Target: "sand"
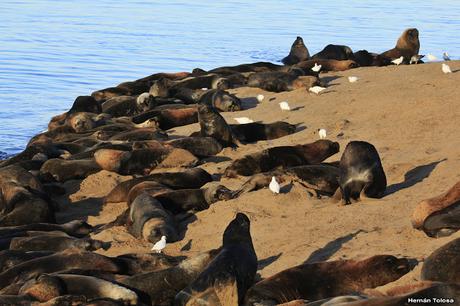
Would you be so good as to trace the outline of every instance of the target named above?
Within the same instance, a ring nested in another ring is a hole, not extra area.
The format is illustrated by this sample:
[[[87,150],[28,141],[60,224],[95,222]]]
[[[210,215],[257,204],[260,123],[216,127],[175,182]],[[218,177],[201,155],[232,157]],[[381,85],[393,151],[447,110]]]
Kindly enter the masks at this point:
[[[224,229],[238,211],[246,213],[251,221],[251,234],[259,261],[259,275],[263,278],[290,267],[306,262],[346,259],[360,259],[379,254],[389,254],[414,259],[419,263],[411,272],[386,287],[410,283],[419,279],[422,262],[435,249],[460,236],[460,232],[444,238],[434,239],[411,227],[410,217],[415,206],[422,200],[442,193],[460,180],[460,134],[458,130],[460,123],[460,62],[453,60],[450,64],[454,74],[442,74],[440,62],[418,65],[360,68],[347,71],[321,74],[321,80],[328,82],[328,88],[318,96],[303,90],[279,93],[272,93],[253,88],[241,88],[231,91],[244,100],[246,110],[234,113],[222,113],[228,122],[234,124],[234,117],[246,117],[266,123],[282,120],[301,125],[301,131],[286,137],[242,146],[235,151],[226,149],[201,167],[218,177],[232,159],[272,146],[303,144],[318,140],[317,129],[326,128],[329,139],[340,142],[341,151],[327,160],[338,161],[347,143],[352,140],[363,140],[372,143],[379,152],[388,181],[387,195],[381,199],[366,200],[346,206],[331,202],[328,198],[317,199],[310,197],[305,189],[297,184],[284,186],[281,194],[273,195],[267,188],[246,194],[237,199],[213,204],[210,209],[198,213],[184,224],[184,238],[180,241],[168,244],[164,252],[170,255],[191,255],[220,246]],[[108,223],[126,208],[126,203],[113,203],[103,206],[102,199],[117,183],[128,178],[104,170],[81,181],[67,181],[68,194],[58,199],[61,209],[58,215],[60,221],[78,218],[85,220],[94,225]],[[113,242],[112,247],[99,253],[114,255],[136,252],[148,252],[153,244],[137,240],[128,234],[123,227],[116,227],[93,236],[99,239]],[[169,130],[170,135],[187,135],[199,129],[198,123]],[[238,188],[246,179],[221,179],[222,184],[232,189]],[[293,110],[282,112],[277,104],[286,100]],[[359,76],[357,83],[348,83],[348,76]],[[260,93],[266,98],[259,104],[255,98]]]

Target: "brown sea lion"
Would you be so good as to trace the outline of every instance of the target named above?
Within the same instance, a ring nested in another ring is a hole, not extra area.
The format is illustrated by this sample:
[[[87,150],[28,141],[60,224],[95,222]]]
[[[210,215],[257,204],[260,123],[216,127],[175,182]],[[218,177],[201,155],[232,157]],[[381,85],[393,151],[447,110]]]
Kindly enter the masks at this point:
[[[460,238],[457,238],[434,251],[430,256],[425,259],[421,273],[421,279],[424,280],[437,281],[449,283],[456,283],[460,285]]]
[[[236,73],[257,72],[265,72],[279,70],[285,70],[285,66],[274,64],[270,62],[255,62],[257,63],[243,64],[232,66],[226,66],[213,69],[208,72],[212,73],[221,74],[223,73],[228,74]]]
[[[339,143],[327,140],[319,140],[313,143],[302,145],[273,147],[254,153],[247,155],[242,158],[234,160],[230,166],[225,169],[225,176],[230,177],[234,177],[238,175],[249,176],[258,173],[269,171],[279,167],[281,168],[285,168],[303,165],[318,164],[327,158],[333,155],[339,151]]]
[[[155,110],[148,111],[132,117],[132,121],[135,123],[140,123],[145,121],[149,119],[153,119],[157,122],[159,127],[163,130],[167,130],[176,127],[191,124],[198,122],[197,108],[191,105],[186,108],[171,109]]]
[[[244,124],[240,124],[230,125],[231,128],[234,134],[240,141],[245,142],[256,142],[262,140],[270,140],[275,139],[295,133],[297,126],[281,121],[277,121],[277,122],[266,124],[256,122]]]
[[[363,141],[350,141],[347,145],[341,158],[340,163],[340,175],[339,180],[341,196],[345,204],[351,204],[351,199],[358,200],[362,197],[377,198],[381,198],[384,194],[387,184],[385,173],[383,169],[379,155],[375,147],[370,143]]]
[[[146,272],[157,271],[165,269],[176,266],[182,262],[187,257],[181,256],[176,257],[167,255],[163,253],[137,253],[133,254],[126,254],[120,255],[116,257],[116,261],[120,263],[124,268],[123,274],[129,275],[133,275]]]
[[[211,174],[200,168],[193,168],[179,172],[164,172],[151,174],[144,177],[135,178],[123,182],[117,185],[105,198],[105,203],[116,202],[125,202],[128,200],[128,196],[131,189],[138,184],[145,181],[155,181],[161,184],[174,189],[189,189],[200,188],[205,184],[213,180]]]
[[[133,201],[141,194],[144,193],[148,194],[152,196],[173,190],[155,181],[144,181],[142,182],[137,184],[130,189],[128,194],[127,203],[129,207]]]
[[[49,251],[28,251],[8,250],[0,251],[0,273],[12,267],[24,262],[37,258],[48,256],[55,252]]]
[[[60,231],[64,232],[69,235],[80,238],[86,236],[92,232],[93,227],[84,221],[80,220],[73,220],[63,224],[41,223],[34,223],[17,226],[3,227],[0,228],[0,236],[10,235],[15,233],[27,231]]]
[[[73,160],[53,159],[49,159],[44,163],[40,169],[40,178],[47,181],[51,181],[64,182],[68,180],[75,179],[82,179],[103,169],[93,160]]]
[[[381,56],[389,58],[393,60],[398,58],[402,56],[404,57],[405,62],[409,63],[411,57],[418,54],[420,48],[419,35],[419,31],[415,28],[406,29],[398,39],[395,47],[389,50],[382,53]]]
[[[78,96],[67,113],[68,114],[70,114],[78,112],[86,112],[98,114],[102,112],[102,109],[100,104],[91,96]]]
[[[433,213],[424,221],[423,226],[423,230],[428,236],[433,237],[441,237],[448,236],[454,233],[460,229],[460,201],[456,204],[448,207]]]
[[[177,148],[181,148],[186,150],[190,152],[194,155],[198,157],[204,157],[213,156],[217,154],[222,151],[223,147],[215,138],[211,137],[183,137],[185,138],[180,138],[169,141],[165,143]]]
[[[215,300],[220,301],[220,305],[242,305],[246,292],[253,283],[257,269],[257,257],[254,249],[250,232],[250,220],[244,213],[238,213],[235,218],[229,224],[225,230],[223,236],[223,245],[219,253],[200,275],[190,284],[176,295],[174,302],[175,305],[213,305],[219,305],[211,301]]]
[[[215,108],[202,104],[198,104],[198,122],[199,120],[201,131],[200,129],[201,136],[212,137],[218,141],[222,146],[226,147],[230,146],[234,147],[239,145],[239,141],[234,137],[231,129],[222,116],[218,112]]]
[[[77,133],[81,133],[89,131],[105,123],[104,117],[99,114],[97,114],[86,112],[77,112],[69,115],[66,119],[66,124],[71,127],[73,131]]]
[[[354,60],[354,57],[353,52],[350,47],[342,45],[337,45],[329,44],[322,50],[311,57],[312,60],[320,59],[347,60]]]
[[[114,117],[129,116],[136,115],[145,111],[149,110],[154,103],[154,98],[147,93],[143,93],[138,96],[120,96],[112,98],[106,101],[102,105],[102,111]]]
[[[409,263],[407,259],[403,258],[398,258],[388,255],[378,255],[360,261],[350,260],[342,260],[299,265],[280,272],[257,283],[248,291],[245,301],[245,305],[253,305],[262,301],[271,301],[275,303],[282,303],[299,299],[316,300],[359,292],[367,288],[374,288],[389,283],[399,278],[410,271]]]
[[[240,99],[234,95],[226,91],[217,89],[216,90],[212,89],[214,90],[209,90],[203,94],[200,98],[198,102],[215,108],[220,111],[226,112],[229,111],[233,112],[234,111],[238,111],[242,109],[242,103]]]
[[[360,67],[371,66],[386,66],[391,64],[391,59],[385,57],[375,53],[371,53],[366,50],[360,50],[358,51],[353,53],[353,59]]]
[[[167,134],[157,128],[140,128],[120,133],[118,133],[113,136],[109,138],[109,141],[127,141],[131,142],[135,141],[154,140],[165,140],[168,138]]]
[[[28,237],[18,237],[12,238],[10,245],[10,250],[31,251],[52,251],[56,252],[63,251],[70,248],[76,248],[76,249],[92,251],[102,248],[106,250],[110,247],[110,243],[100,241],[87,238],[75,238],[67,236],[56,235],[51,233],[49,234],[45,233]]]
[[[333,71],[343,71],[358,67],[358,65],[355,61],[351,60],[338,60],[328,59],[330,60],[322,59],[317,59],[313,60],[309,60],[300,62],[291,67],[296,68],[302,69],[306,73],[310,73],[311,69],[317,64],[322,66],[321,69],[322,72]]]
[[[299,89],[307,89],[316,85],[320,85],[319,80],[316,76],[312,76],[313,72],[311,70],[297,70],[290,72],[282,72],[278,71],[272,72],[261,72],[252,74],[248,77],[247,86],[251,87],[255,87],[263,89],[267,91],[276,92],[291,91]],[[296,71],[302,71],[302,74],[297,73]]]
[[[291,47],[289,55],[284,58],[281,60],[283,64],[288,65],[292,65],[297,63],[301,61],[308,60],[310,56],[308,50],[303,41],[302,37],[298,36],[294,42]]]

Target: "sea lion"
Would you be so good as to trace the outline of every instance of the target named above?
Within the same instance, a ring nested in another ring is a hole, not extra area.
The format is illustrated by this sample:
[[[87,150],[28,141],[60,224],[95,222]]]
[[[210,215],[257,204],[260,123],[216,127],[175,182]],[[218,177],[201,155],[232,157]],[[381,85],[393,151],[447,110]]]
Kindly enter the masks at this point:
[[[55,252],[49,251],[30,251],[8,250],[0,251],[0,273],[12,267],[24,262],[37,258],[48,256]]]
[[[81,133],[89,131],[99,126],[104,124],[104,117],[99,114],[97,114],[86,112],[77,112],[69,115],[66,119],[66,124],[71,127],[72,130],[77,133]]]
[[[242,104],[241,100],[234,95],[226,91],[217,89],[217,90],[213,89],[209,90],[202,95],[199,100],[199,103],[205,104],[213,107],[220,111],[226,112],[229,111],[233,112],[234,111],[238,111],[242,109]]]
[[[131,118],[134,123],[140,123],[145,121],[148,119],[153,119],[157,122],[159,127],[163,130],[167,130],[176,127],[191,124],[198,122],[197,107],[190,105],[185,108],[171,109],[167,109],[159,110],[155,109],[148,111],[142,113]]]
[[[171,191],[171,189],[155,181],[144,181],[137,184],[130,189],[128,195],[127,201],[128,207],[129,207],[134,200],[141,194],[144,193],[148,194],[152,196],[166,192]]]
[[[116,257],[116,262],[121,263],[124,268],[123,273],[127,275],[136,275],[136,274],[154,271],[158,271],[176,266],[182,262],[186,257],[182,256],[175,257],[167,255],[163,253],[138,253],[134,254],[126,254],[120,255]]]
[[[439,237],[448,236],[454,233],[460,229],[460,201],[456,204],[448,207],[436,212],[432,214],[424,221],[423,226],[423,230],[428,236],[433,237]]]
[[[142,193],[131,203],[129,213],[129,223],[128,230],[135,238],[142,238],[150,242],[156,242],[163,236],[167,237],[168,241],[173,242],[178,240],[178,234],[175,222],[173,218],[164,208],[160,202],[150,195]]]
[[[201,253],[193,257],[186,259],[176,266],[166,269],[158,271],[142,273],[120,280],[121,283],[146,293],[150,296],[152,305],[170,305],[176,294],[178,292],[184,288],[194,280],[208,264],[218,254],[219,250],[212,250],[210,251]]]
[[[449,189],[449,190],[442,194],[426,200],[421,201],[416,207],[412,215],[412,226],[417,229],[423,229],[424,222],[429,216],[437,212],[447,208],[457,206],[460,201],[460,181],[459,181]]]
[[[360,50],[358,51],[353,53],[353,59],[360,67],[371,66],[386,66],[391,64],[391,59],[389,59],[385,57],[375,53],[371,53],[366,50]]]
[[[307,89],[316,85],[320,85],[319,80],[316,76],[312,76],[313,72],[311,71],[302,69],[302,74],[297,73],[295,69],[291,72],[283,72],[279,71],[271,72],[261,72],[252,74],[248,77],[247,86],[260,88],[266,90],[266,91],[277,92],[291,91],[304,88]]]
[[[381,56],[386,57],[392,59],[390,60],[396,59],[402,56],[404,57],[404,62],[409,64],[411,57],[418,54],[420,46],[419,37],[419,31],[415,28],[406,29],[398,39],[395,47],[389,50],[382,53]]]
[[[148,93],[143,93],[138,96],[120,96],[112,98],[106,101],[102,105],[102,111],[114,117],[131,116],[136,115],[145,111],[149,110],[154,103],[154,98]]]
[[[421,279],[424,280],[437,281],[449,283],[455,283],[460,284],[460,238],[457,238],[437,249],[429,256],[425,260],[422,267],[421,275]]]
[[[0,236],[10,235],[15,233],[29,231],[60,231],[72,236],[80,238],[88,235],[93,231],[93,227],[84,221],[80,220],[73,220],[63,224],[41,223],[35,223],[22,225],[18,226],[2,227],[0,229]]]
[[[69,115],[73,113],[82,112],[86,112],[98,114],[102,112],[102,109],[100,104],[91,96],[78,96],[69,110],[65,115]]]
[[[257,63],[243,64],[232,66],[228,66],[216,68],[208,71],[210,73],[220,74],[224,73],[227,74],[239,73],[256,72],[265,72],[279,70],[285,70],[285,66],[274,64],[270,62],[255,62]]]
[[[256,142],[260,140],[270,140],[275,139],[295,133],[297,126],[281,121],[277,121],[277,122],[266,124],[256,122],[244,124],[229,125],[235,135],[240,141],[245,142]]]
[[[64,182],[68,180],[75,179],[82,179],[103,169],[93,160],[73,160],[53,159],[49,159],[44,163],[40,169],[40,177],[42,180],[51,181]]]
[[[281,60],[283,64],[288,65],[292,65],[297,63],[301,61],[308,60],[310,56],[308,50],[303,41],[302,37],[298,36],[294,42],[291,47],[289,55],[284,58]]]
[[[216,298],[224,305],[241,305],[245,296],[246,292],[253,283],[257,269],[257,257],[254,249],[250,232],[250,220],[244,213],[238,213],[225,230],[223,236],[223,244],[222,248],[215,258],[211,261],[205,270],[189,285],[177,294],[174,301],[176,305],[190,305],[209,304],[210,299]],[[230,297],[234,298],[232,302],[221,298]]]
[[[324,72],[331,71],[343,71],[359,67],[355,61],[351,60],[339,60],[327,59],[329,60],[323,59],[318,59],[314,60],[310,60],[299,62],[291,67],[296,68],[302,69],[306,73],[310,73],[312,68],[317,64],[322,66],[320,70]]]
[[[168,138],[167,134],[162,131],[155,128],[140,128],[131,130],[124,132],[115,134],[115,135],[109,138],[109,141],[128,141],[133,142],[133,141],[156,140],[165,140]]]
[[[75,238],[67,236],[56,235],[44,233],[45,234],[27,237],[16,237],[11,239],[10,250],[31,251],[52,251],[56,252],[63,251],[70,248],[75,248],[81,250],[93,251],[102,248],[106,250],[110,247],[110,243],[100,241],[87,238]]]
[[[319,59],[323,59],[344,60],[354,60],[354,57],[353,52],[350,47],[343,45],[339,45],[329,44],[322,50],[311,57],[312,60]]]
[[[213,156],[217,154],[222,151],[223,147],[215,138],[211,137],[183,137],[185,138],[180,138],[168,141],[165,143],[177,148],[181,148],[186,150],[190,152],[194,155],[198,157],[206,157]]]
[[[242,158],[234,160],[225,170],[224,175],[227,177],[234,177],[238,175],[249,176],[258,173],[269,171],[279,167],[281,168],[285,168],[303,165],[318,164],[327,158],[333,155],[339,151],[339,143],[327,140],[319,140],[309,144],[292,146],[282,146],[269,148],[258,152],[247,155]]]
[[[213,180],[211,174],[200,168],[194,168],[179,172],[166,172],[150,174],[150,175],[125,181],[117,185],[104,199],[105,203],[116,202],[126,202],[128,199],[128,195],[131,189],[136,185],[144,181],[155,181],[161,184],[174,189],[193,189],[202,187],[205,184]]]
[[[404,258],[398,258],[388,255],[377,255],[360,261],[350,260],[342,260],[299,265],[280,272],[257,283],[248,291],[245,301],[245,305],[253,305],[263,301],[277,303],[282,303],[299,299],[316,300],[343,295],[351,294],[362,291],[367,288],[374,288],[396,280],[410,271],[409,261]]]
[[[239,144],[238,140],[233,136],[231,129],[224,119],[218,112],[215,108],[202,104],[198,104],[198,122],[199,120],[201,130],[200,131],[201,136],[212,137],[218,141],[222,146],[226,147],[230,146],[233,147],[237,147]]]
[[[187,212],[195,212],[207,209],[214,203],[218,201],[231,199],[233,192],[224,186],[216,184],[211,184],[210,186],[199,189],[186,189],[166,191],[154,196],[163,206],[167,210],[174,214],[177,214]]]
[[[339,180],[341,196],[345,204],[351,204],[351,199],[358,201],[360,197],[381,198],[384,194],[387,184],[385,173],[383,169],[379,155],[375,147],[370,143],[363,141],[350,141],[347,145],[341,158],[340,163],[340,175]]]

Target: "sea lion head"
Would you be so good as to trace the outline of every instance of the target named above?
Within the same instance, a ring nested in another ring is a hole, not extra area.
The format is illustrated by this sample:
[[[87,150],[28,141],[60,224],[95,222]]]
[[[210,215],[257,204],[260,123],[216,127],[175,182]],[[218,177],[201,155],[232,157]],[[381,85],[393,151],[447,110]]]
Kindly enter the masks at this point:
[[[155,100],[154,97],[147,92],[141,94],[137,97],[136,102],[137,110],[141,112],[147,111],[147,110],[151,109],[151,105],[153,104]]]
[[[303,41],[302,37],[298,36],[294,42],[291,47],[290,54],[288,55],[296,57],[296,61],[302,61],[306,60],[310,57],[309,52]]]
[[[72,233],[72,235],[78,236],[81,237],[86,236],[92,232],[93,228],[93,227],[84,221],[80,220],[73,220],[71,221],[66,223],[62,225],[65,229]]]
[[[169,95],[169,88],[173,85],[172,81],[166,78],[160,78],[154,82],[149,91],[149,94],[153,96],[154,97],[168,97]]]
[[[223,111],[237,111],[241,110],[241,100],[234,95],[222,90],[218,90],[213,94],[212,101],[212,105],[217,108]]]
[[[216,184],[211,184],[210,186],[206,188],[205,193],[204,193],[206,201],[210,204],[223,200],[225,201],[233,198],[233,196],[234,192],[222,185]]]
[[[104,250],[108,250],[111,246],[111,242],[105,242],[98,240],[89,239],[85,239],[84,242],[84,246],[86,250],[91,251],[95,251],[102,248]]]
[[[410,51],[410,54],[403,54],[404,56],[409,58],[414,55],[417,55],[419,51],[420,46],[419,37],[419,31],[415,28],[410,28],[405,30],[399,38],[396,45],[396,49]]]
[[[226,78],[218,77],[214,77],[216,78],[213,78],[211,86],[213,89],[217,89],[224,90],[231,88],[231,82]]]
[[[370,284],[369,288],[372,288],[389,283],[398,279],[402,276],[408,273],[411,269],[411,265],[408,259],[404,258],[398,258],[394,256],[388,255],[377,255],[364,260],[359,262],[358,264],[363,270],[363,276],[366,280],[367,284]]]
[[[231,221],[225,230],[223,236],[223,243],[224,247],[229,244],[249,243],[252,244],[252,240],[250,234],[250,220],[245,214],[241,213],[237,213],[236,217]]]

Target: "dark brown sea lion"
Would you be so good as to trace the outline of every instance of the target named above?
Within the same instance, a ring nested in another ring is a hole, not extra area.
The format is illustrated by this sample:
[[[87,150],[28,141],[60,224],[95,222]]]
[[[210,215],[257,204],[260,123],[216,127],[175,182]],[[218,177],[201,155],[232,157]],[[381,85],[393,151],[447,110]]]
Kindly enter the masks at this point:
[[[70,114],[78,112],[88,112],[98,114],[102,112],[102,109],[100,104],[91,96],[78,96],[75,100],[73,104],[67,113],[68,114]]]
[[[110,243],[100,241],[87,238],[75,238],[67,236],[56,235],[51,233],[49,234],[45,233],[28,237],[17,237],[12,239],[10,245],[10,250],[31,251],[52,251],[57,252],[72,248],[83,250],[93,251],[102,248],[106,250],[110,247]]]
[[[0,251],[0,271],[2,272],[14,266],[32,259],[48,256],[55,252],[49,251],[28,251],[8,250]]]
[[[424,221],[423,226],[423,230],[428,236],[433,237],[439,237],[448,236],[454,233],[460,229],[460,201],[456,204],[448,207],[436,212],[432,214]]]
[[[293,125],[286,122],[281,121],[277,121],[277,122],[266,124],[254,122],[253,123],[243,124],[230,125],[231,128],[234,134],[240,141],[245,142],[256,142],[262,140],[270,140],[275,139],[295,133],[296,129],[296,125]]]
[[[143,93],[138,96],[120,96],[112,98],[106,101],[102,105],[102,111],[114,117],[129,116],[136,115],[145,111],[149,110],[154,103],[154,98],[147,93]]]
[[[46,161],[40,169],[40,178],[49,181],[65,182],[65,181],[73,179],[82,179],[103,169],[93,160],[71,160],[55,159],[51,159]]]
[[[121,283],[146,293],[150,296],[152,305],[171,305],[175,295],[193,281],[206,267],[218,253],[220,250],[213,250],[196,255],[183,261],[178,265],[170,268],[159,271],[143,273],[139,274],[120,280]]]
[[[313,67],[317,64],[322,66],[320,70],[324,72],[331,71],[343,71],[358,67],[358,65],[355,61],[351,60],[335,60],[331,59],[327,60],[323,59],[317,59],[313,60],[302,61],[294,65],[293,64],[293,68],[298,68],[302,69],[305,73],[309,73]]]
[[[402,276],[410,271],[409,263],[407,259],[403,258],[398,258],[388,255],[377,255],[361,261],[349,260],[344,260],[304,264],[282,271],[255,284],[248,292],[246,296],[245,305],[253,305],[262,301],[270,301],[276,303],[283,303],[298,299],[317,300],[337,296],[362,292],[365,288],[374,288],[388,283],[398,279]]]
[[[211,174],[200,168],[193,168],[179,172],[164,172],[151,174],[144,177],[135,178],[123,182],[117,185],[105,198],[105,203],[116,202],[126,202],[128,199],[128,195],[132,187],[144,181],[155,181],[161,184],[174,189],[189,189],[200,188],[205,184],[213,180]]]
[[[144,193],[148,194],[152,196],[156,196],[158,194],[166,192],[171,191],[171,189],[155,181],[144,181],[138,184],[137,184],[131,188],[128,194],[128,196],[127,203],[129,207],[133,201],[141,194]]]
[[[64,232],[69,235],[80,238],[86,236],[92,232],[93,227],[84,221],[80,220],[74,220],[63,224],[41,223],[35,223],[27,224],[19,226],[1,227],[0,230],[0,236],[8,235],[13,234],[18,232],[31,231],[60,231]]]
[[[241,100],[234,95],[226,91],[216,89],[218,90],[209,90],[200,97],[199,102],[215,108],[220,111],[226,112],[229,111],[238,111],[242,109],[242,104]]]
[[[223,237],[223,245],[221,250],[200,275],[189,285],[178,293],[175,298],[175,305],[198,305],[203,303],[206,305],[219,305],[210,301],[215,300],[220,301],[221,305],[241,305],[244,299],[246,292],[253,283],[257,269],[257,257],[254,249],[250,232],[250,219],[244,214],[238,213],[225,230]],[[229,298],[231,296],[233,301],[226,300],[225,297]]]
[[[418,54],[420,48],[419,35],[419,31],[415,28],[410,28],[405,30],[399,38],[394,48],[389,50],[382,53],[381,56],[386,57],[392,59],[390,60],[396,59],[402,56],[404,57],[405,62],[409,63],[411,57]]]
[[[289,55],[284,58],[281,60],[283,64],[288,65],[292,65],[297,63],[301,61],[308,60],[310,56],[308,50],[303,41],[302,37],[298,36],[292,45],[291,48]]]
[[[196,107],[191,105],[186,108],[172,109],[155,110],[148,111],[132,117],[132,121],[135,123],[140,123],[145,121],[149,119],[153,119],[158,122],[158,126],[163,130],[167,130],[176,127],[191,124],[198,122],[198,116]]]
[[[460,181],[453,185],[449,190],[442,194],[426,200],[421,201],[416,207],[412,215],[412,226],[417,229],[424,229],[424,224],[428,217],[438,212],[440,213],[436,219],[437,220],[440,218],[439,215],[455,215],[460,201]],[[442,227],[436,226],[435,225],[432,218],[432,226],[436,227],[438,228],[432,228],[434,236],[438,231],[442,231]],[[446,222],[445,224],[447,225],[452,222]]]
[[[255,62],[257,63],[243,64],[242,64],[234,66],[229,66],[221,67],[210,70],[209,69],[209,73],[213,73],[222,74],[222,73],[229,74],[235,73],[258,72],[264,72],[280,70],[285,70],[285,66],[278,65],[268,62]]]
[[[223,147],[215,138],[211,137],[185,137],[176,139],[166,142],[167,144],[177,148],[181,148],[186,150],[190,152],[194,155],[198,157],[204,157],[213,156],[217,154],[222,151]]]
[[[281,168],[285,168],[303,165],[318,164],[327,158],[333,155],[339,151],[339,143],[327,140],[320,140],[309,144],[293,146],[284,146],[268,148],[262,151],[247,155],[242,158],[234,160],[230,166],[225,169],[225,176],[230,177],[234,177],[238,175],[249,176],[257,173],[269,171],[279,167]]]
[[[77,112],[69,115],[66,119],[65,124],[69,126],[74,132],[79,133],[87,132],[101,125],[105,125],[105,117],[100,114],[96,114],[87,112]]]
[[[148,194],[142,193],[130,205],[128,230],[135,238],[142,238],[150,242],[157,242],[162,236],[166,236],[168,241],[173,242],[178,240],[178,234],[175,222],[172,215],[166,211],[160,202]]]
[[[345,60],[354,60],[354,57],[353,52],[350,47],[342,45],[337,45],[329,44],[322,50],[311,57],[312,60],[321,59]]]
[[[226,147],[230,146],[234,147],[239,145],[238,141],[234,137],[231,129],[222,116],[218,112],[215,108],[202,104],[198,105],[198,121],[199,121],[201,130],[200,131],[201,135],[207,137],[212,137],[218,141],[222,146]]]
[[[167,255],[163,253],[138,253],[134,254],[126,254],[120,255],[116,257],[116,261],[120,263],[124,268],[123,274],[129,275],[133,275],[146,272],[157,271],[165,269],[176,266],[182,262],[186,257],[182,256],[176,257]]]
[[[362,141],[350,141],[347,145],[341,158],[340,163],[340,176],[339,180],[341,196],[345,204],[351,204],[351,199],[358,201],[360,197],[379,198],[383,196],[386,189],[387,183],[385,173],[383,169],[379,155],[375,147],[370,143]]]
[[[119,133],[109,138],[109,141],[127,141],[131,142],[135,141],[152,140],[165,140],[168,138],[167,134],[162,131],[155,128],[141,128]]]
[[[386,66],[391,64],[391,59],[385,57],[375,53],[371,53],[366,50],[359,50],[359,51],[353,53],[353,59],[358,65],[362,67],[369,66]]]
[[[312,76],[313,72],[311,70],[301,70],[303,74],[307,74],[306,76],[297,74],[299,73],[289,72],[282,72],[278,71],[274,72],[261,72],[252,74],[248,77],[247,86],[251,87],[255,87],[263,89],[267,91],[276,92],[291,91],[303,88],[307,89],[316,85],[319,85],[319,80],[316,76]]]
[[[434,251],[424,262],[421,273],[421,279],[424,280],[437,281],[449,283],[456,283],[460,285],[460,238],[457,238]]]

